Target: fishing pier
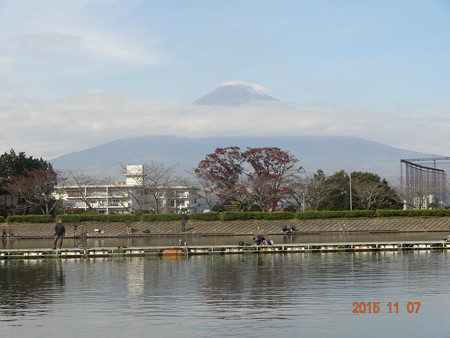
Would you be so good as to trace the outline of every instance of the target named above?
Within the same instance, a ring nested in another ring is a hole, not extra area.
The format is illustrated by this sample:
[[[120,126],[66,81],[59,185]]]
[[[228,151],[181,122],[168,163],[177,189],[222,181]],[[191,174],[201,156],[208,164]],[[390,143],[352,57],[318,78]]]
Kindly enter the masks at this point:
[[[158,246],[138,247],[104,247],[51,249],[4,249],[0,250],[0,259],[21,258],[25,259],[32,258],[82,258],[105,257],[112,257],[155,256],[182,256],[220,254],[256,254],[279,253],[296,253],[303,252],[307,253],[350,252],[372,252],[395,251],[422,250],[450,250],[450,242],[442,241],[407,241],[385,242],[350,242],[328,243],[309,243],[287,244],[261,245],[213,245],[191,246],[186,245],[157,247]]]

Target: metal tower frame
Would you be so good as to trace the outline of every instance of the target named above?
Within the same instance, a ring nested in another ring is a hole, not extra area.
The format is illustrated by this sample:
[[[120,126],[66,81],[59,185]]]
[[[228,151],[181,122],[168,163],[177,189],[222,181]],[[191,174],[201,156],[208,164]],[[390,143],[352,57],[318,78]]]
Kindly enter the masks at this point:
[[[417,204],[410,201],[418,202],[420,208],[427,208],[428,204],[432,202],[441,207],[447,205],[447,175],[445,170],[436,168],[436,161],[449,161],[450,157],[438,157],[434,158],[404,159],[400,160],[401,170],[401,187],[404,194],[405,200],[408,204]],[[426,166],[416,163],[414,163],[421,161],[433,162],[433,167]]]

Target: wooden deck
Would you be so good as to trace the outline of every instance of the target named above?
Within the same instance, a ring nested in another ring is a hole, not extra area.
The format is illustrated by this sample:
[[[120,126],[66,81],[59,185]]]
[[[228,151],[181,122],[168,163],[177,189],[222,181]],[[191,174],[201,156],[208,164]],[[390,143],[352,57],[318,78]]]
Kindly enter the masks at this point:
[[[213,254],[240,254],[255,253],[259,254],[272,253],[285,253],[316,252],[320,253],[329,252],[354,252],[371,251],[375,252],[384,251],[427,250],[450,250],[450,242],[442,241],[408,241],[386,242],[354,242],[332,243],[310,243],[288,244],[262,245],[247,245],[243,246],[233,245],[187,246],[141,247],[100,247],[65,249],[20,249],[0,250],[0,259],[21,258],[25,259],[48,258],[79,258],[102,257],[115,257],[120,256],[125,257],[154,255],[155,256],[183,256]]]

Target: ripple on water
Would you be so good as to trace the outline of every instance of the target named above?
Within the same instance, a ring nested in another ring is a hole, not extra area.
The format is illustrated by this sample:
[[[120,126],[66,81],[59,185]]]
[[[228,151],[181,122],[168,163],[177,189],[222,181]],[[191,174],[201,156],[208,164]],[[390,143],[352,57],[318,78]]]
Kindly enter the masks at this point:
[[[446,325],[444,313],[450,312],[449,263],[447,252],[344,253],[308,254],[302,253],[261,255],[195,256],[188,259],[168,260],[159,257],[97,260],[43,260],[36,262],[10,261],[0,265],[0,321],[5,333],[26,336],[62,336],[66,338],[82,335],[99,336],[129,335],[146,337],[150,335],[175,336],[296,336],[300,333],[306,336],[355,336],[355,332],[377,332],[386,327],[392,336],[420,335]],[[375,316],[353,314],[353,302],[379,302],[386,312],[386,302],[398,301],[403,312],[395,316],[385,313]],[[409,301],[422,301],[421,313],[413,317],[407,313],[405,307]],[[407,322],[409,326],[398,326]]]

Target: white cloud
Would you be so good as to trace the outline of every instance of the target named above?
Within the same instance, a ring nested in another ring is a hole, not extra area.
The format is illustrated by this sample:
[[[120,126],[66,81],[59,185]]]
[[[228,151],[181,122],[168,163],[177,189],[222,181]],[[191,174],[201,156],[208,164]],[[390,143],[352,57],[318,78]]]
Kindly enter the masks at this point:
[[[14,40],[17,44],[22,45],[33,48],[40,47],[44,48],[50,46],[70,44],[79,42],[79,38],[75,35],[69,34],[64,34],[57,32],[50,32],[48,33],[42,33],[38,34],[34,33],[26,34],[20,34],[16,36]]]
[[[81,36],[81,47],[83,52],[91,56],[101,58],[108,59],[112,61],[134,65],[144,65],[151,66],[165,64],[170,58],[162,52],[147,47],[144,40],[139,43],[130,43],[116,36],[98,33],[86,33]]]
[[[52,31],[37,33],[25,33],[18,35],[13,38],[13,45],[24,52],[19,59],[20,63],[31,62],[30,57],[32,59],[38,57],[40,62],[44,64],[52,62],[52,58],[57,57],[70,59],[78,58],[79,62],[96,63],[108,61],[109,62],[126,64],[134,66],[153,66],[165,64],[170,60],[170,57],[156,47],[147,39],[142,40],[136,39],[132,41],[118,35],[114,35],[98,31],[79,30],[74,27],[65,27],[66,33]],[[12,58],[0,58],[0,72],[4,63],[6,65],[11,64]]]
[[[270,89],[262,86],[258,84],[247,81],[227,81],[218,85],[216,88],[232,85],[242,85],[250,87],[257,91],[264,92],[270,91]]]
[[[163,42],[160,35],[141,25],[128,23],[129,17],[121,17],[119,12],[114,20],[107,20],[101,14],[101,10],[119,11],[122,5],[116,1],[114,6],[108,6],[112,1],[59,1],[47,0],[38,5],[33,1],[18,0],[13,2],[6,2],[0,13],[0,43],[2,47],[0,54],[0,71],[3,81],[0,85],[0,91],[11,90],[20,95],[28,95],[53,97],[85,91],[90,81],[110,81],[111,77],[117,77],[125,72],[144,71],[169,64],[172,60],[171,56],[162,46]],[[116,22],[123,22],[123,26],[118,26]]]
[[[304,108],[300,109],[276,108],[272,105],[264,106],[219,107],[189,105],[166,102],[141,102],[128,100],[97,91],[82,96],[53,100],[29,100],[25,102],[6,99],[0,102],[0,149],[2,153],[12,148],[18,151],[23,151],[32,156],[50,159],[56,156],[85,149],[121,138],[165,134],[188,137],[229,136],[330,135],[361,137],[403,149],[444,155],[448,152],[450,118],[408,118],[390,113],[366,113],[359,111],[334,108]]]

